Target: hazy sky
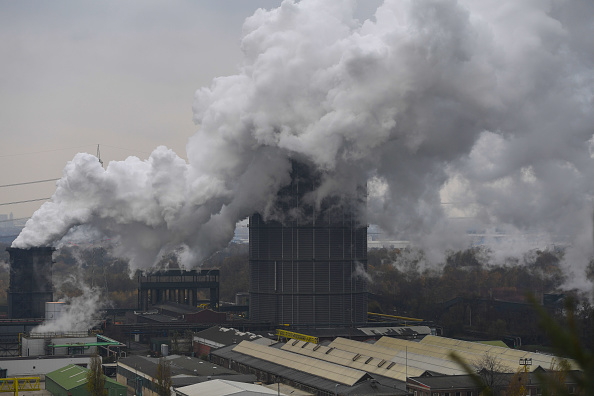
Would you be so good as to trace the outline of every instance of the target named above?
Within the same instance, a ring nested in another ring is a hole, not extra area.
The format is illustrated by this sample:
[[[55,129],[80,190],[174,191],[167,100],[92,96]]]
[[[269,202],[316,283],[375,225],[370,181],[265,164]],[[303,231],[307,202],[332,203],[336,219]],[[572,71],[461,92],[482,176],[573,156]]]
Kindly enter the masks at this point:
[[[180,1],[58,1],[44,2],[19,0],[0,2],[0,87],[0,125],[2,136],[0,151],[0,185],[56,178],[60,177],[65,164],[79,151],[94,153],[99,143],[102,161],[121,160],[132,154],[145,159],[156,146],[164,144],[184,158],[187,139],[197,130],[192,121],[193,94],[198,88],[209,85],[214,77],[232,74],[236,71],[241,55],[239,44],[244,20],[260,7],[269,8],[279,6],[280,0]],[[55,191],[55,182],[23,186],[0,188],[0,203],[49,197]],[[43,202],[35,202],[30,204],[0,205],[0,214],[13,212],[15,217],[29,217]]]
[[[590,0],[360,0],[316,0],[254,1],[241,0],[190,2],[106,1],[3,2],[0,6],[0,79],[0,124],[3,132],[0,185],[61,177],[57,190],[50,184],[3,188],[0,203],[53,196],[33,217],[14,244],[21,247],[51,244],[78,232],[88,239],[91,231],[117,239],[123,255],[134,258],[139,265],[149,265],[165,253],[182,248],[191,267],[231,240],[235,224],[257,210],[270,218],[286,215],[274,203],[278,192],[290,179],[290,161],[304,160],[325,178],[308,200],[317,203],[329,196],[356,197],[362,179],[367,181],[368,195],[365,220],[393,236],[442,252],[467,246],[468,227],[516,236],[513,247],[497,245],[502,258],[556,241],[572,245],[565,257],[567,268],[582,271],[593,255],[594,139],[594,3]],[[1,206],[18,217],[30,216],[40,205]],[[444,210],[445,202],[473,225],[451,220],[452,210]],[[102,169],[92,155],[98,143],[107,169]],[[176,151],[157,149],[161,144]]]

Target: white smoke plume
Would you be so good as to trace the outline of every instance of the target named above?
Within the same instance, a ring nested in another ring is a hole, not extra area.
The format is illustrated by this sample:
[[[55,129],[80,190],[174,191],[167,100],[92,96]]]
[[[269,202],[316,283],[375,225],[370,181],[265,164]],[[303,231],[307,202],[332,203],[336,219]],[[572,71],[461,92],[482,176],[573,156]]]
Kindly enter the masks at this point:
[[[32,217],[13,247],[56,244],[72,227],[90,226],[118,242],[118,255],[130,258],[132,269],[152,266],[162,254],[182,248],[186,266],[192,267],[232,238],[235,223],[254,212],[268,213],[277,191],[290,180],[290,159],[306,161],[325,173],[327,182],[319,194],[354,194],[355,179],[374,180],[368,201],[368,220],[399,238],[443,248],[461,247],[463,230],[450,226],[442,204],[443,191],[448,191],[448,210],[456,210],[485,226],[502,225],[521,234],[540,232],[552,238],[561,235],[571,241],[581,235],[592,235],[594,103],[594,28],[594,3],[586,0],[538,0],[386,0],[367,21],[354,19],[354,0],[285,0],[277,9],[259,10],[245,21],[241,45],[244,57],[237,75],[215,78],[211,86],[197,90],[193,109],[198,131],[187,142],[187,163],[165,147],[158,147],[145,162],[133,157],[109,164],[105,171],[93,156],[80,153],[67,165],[53,198]],[[593,250],[591,241],[580,244],[568,265],[584,267]]]
[[[75,282],[82,293],[74,297],[66,297],[60,301],[66,303],[65,307],[56,320],[47,320],[39,326],[32,330],[33,333],[52,333],[75,332],[86,332],[102,320],[97,315],[102,308],[104,308],[105,300],[101,289],[96,287],[90,287],[82,282],[77,282],[75,278],[69,280]]]

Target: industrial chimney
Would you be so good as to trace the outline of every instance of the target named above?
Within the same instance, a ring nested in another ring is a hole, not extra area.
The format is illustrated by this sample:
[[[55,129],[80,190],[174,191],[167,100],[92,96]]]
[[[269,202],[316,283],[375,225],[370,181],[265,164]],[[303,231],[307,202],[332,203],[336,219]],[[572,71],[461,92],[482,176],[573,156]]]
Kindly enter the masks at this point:
[[[8,314],[9,318],[17,319],[24,318],[45,318],[45,303],[53,301],[52,270],[52,255],[55,249],[51,247],[35,247],[30,249],[10,248],[5,249],[9,252],[10,258],[10,283],[8,293]]]
[[[326,198],[317,210],[305,197],[319,186],[321,180],[305,165],[294,162],[292,169],[292,183],[280,191],[277,198],[277,208],[283,212],[283,220],[267,221],[259,214],[251,215],[249,222],[250,319],[278,324],[287,324],[318,327],[333,326],[350,326],[366,322],[367,312],[367,291],[365,277],[357,275],[367,270],[367,226],[359,221],[358,210],[363,205],[364,187],[356,202],[349,202],[340,197]]]

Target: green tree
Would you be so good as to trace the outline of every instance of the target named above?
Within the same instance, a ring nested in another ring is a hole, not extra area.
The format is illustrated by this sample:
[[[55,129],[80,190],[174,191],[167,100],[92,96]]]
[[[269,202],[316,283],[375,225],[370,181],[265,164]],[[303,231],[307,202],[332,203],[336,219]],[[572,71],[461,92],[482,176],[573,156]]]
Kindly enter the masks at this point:
[[[101,359],[98,354],[94,354],[90,360],[90,365],[89,369],[87,373],[87,388],[92,396],[103,396],[106,394],[105,385],[105,377],[103,373]]]
[[[170,396],[172,384],[170,364],[166,359],[160,357],[157,369],[157,375],[154,382],[159,396]]]

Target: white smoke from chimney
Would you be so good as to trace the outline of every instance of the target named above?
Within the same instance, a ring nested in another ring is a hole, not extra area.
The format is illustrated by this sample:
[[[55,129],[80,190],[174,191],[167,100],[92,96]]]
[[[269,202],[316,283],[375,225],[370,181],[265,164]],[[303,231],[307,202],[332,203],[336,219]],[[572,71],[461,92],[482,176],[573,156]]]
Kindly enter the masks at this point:
[[[74,297],[66,297],[60,301],[67,303],[56,320],[47,320],[43,323],[32,330],[33,333],[52,333],[75,332],[86,332],[101,321],[101,318],[97,316],[100,310],[105,307],[105,297],[101,289],[97,287],[91,287],[82,282],[78,282],[78,279],[74,277],[68,281],[75,283],[82,294]]]
[[[86,223],[119,242],[117,254],[131,259],[132,270],[153,265],[163,254],[183,247],[184,265],[191,266],[232,239],[234,224],[255,211],[267,213],[278,190],[289,181],[290,158],[310,162],[332,179],[319,194],[354,193],[353,175],[363,175],[375,183],[369,204],[368,220],[397,237],[441,248],[463,248],[465,227],[451,227],[441,201],[445,187],[455,199],[449,207],[485,226],[499,225],[522,235],[537,232],[571,239],[592,229],[582,219],[591,218],[594,181],[591,143],[594,132],[594,45],[586,37],[594,37],[594,27],[590,21],[594,5],[589,1],[386,0],[369,20],[359,22],[353,17],[354,1],[286,0],[276,10],[259,10],[245,22],[241,45],[245,56],[237,75],[216,78],[211,86],[197,90],[193,108],[198,130],[187,144],[187,163],[165,148],[159,146],[145,162],[133,157],[102,169],[94,157],[80,153],[67,165],[53,198],[33,216],[13,247],[55,244],[72,228]],[[594,249],[590,246],[577,249],[570,266],[584,265]]]

